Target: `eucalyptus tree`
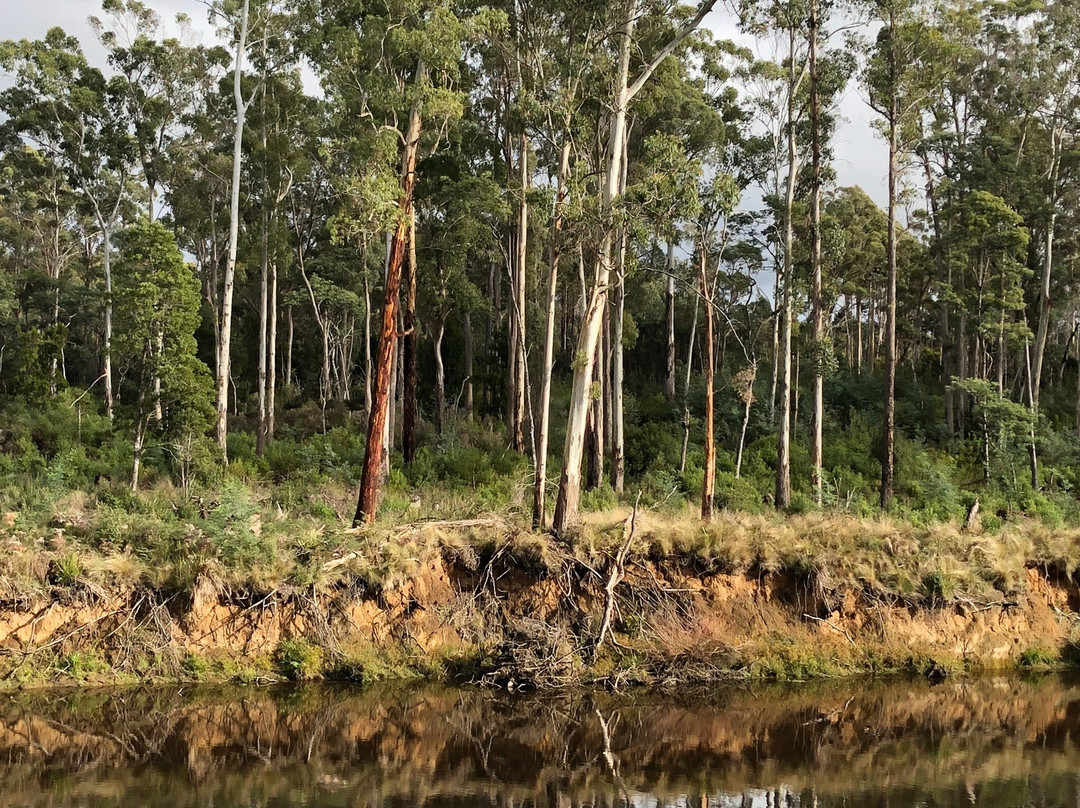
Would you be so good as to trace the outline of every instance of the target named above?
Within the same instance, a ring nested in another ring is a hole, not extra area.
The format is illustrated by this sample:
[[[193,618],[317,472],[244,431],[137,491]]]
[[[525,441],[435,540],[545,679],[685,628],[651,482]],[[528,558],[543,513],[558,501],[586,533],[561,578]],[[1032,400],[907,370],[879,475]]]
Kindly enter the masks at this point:
[[[888,509],[893,497],[895,470],[895,387],[897,359],[896,335],[897,299],[898,187],[903,149],[912,147],[914,123],[927,99],[939,93],[949,66],[948,60],[937,58],[944,45],[940,30],[933,27],[921,16],[914,0],[871,0],[871,7],[882,24],[866,67],[864,78],[870,105],[882,118],[888,145],[888,228],[887,251],[884,392],[882,439],[882,470],[880,501],[881,509]]]
[[[736,124],[741,116],[731,87],[729,62],[738,55],[730,42],[717,42],[702,36],[688,40],[685,57],[665,60],[642,91],[630,117],[625,159],[626,166],[623,192],[630,204],[624,204],[619,218],[615,264],[616,275],[611,316],[612,485],[617,494],[623,490],[625,473],[623,374],[625,299],[631,267],[626,259],[628,245],[661,232],[668,241],[667,274],[668,367],[667,384],[674,396],[674,311],[675,301],[674,244],[680,224],[694,223],[698,215],[697,182],[702,162],[712,162],[710,170],[723,174],[728,155],[724,148],[729,124]]]
[[[577,344],[561,477],[552,528],[555,535],[564,535],[577,520],[581,483],[581,469],[589,399],[596,353],[611,279],[615,231],[615,208],[621,194],[621,180],[625,154],[627,118],[632,103],[660,64],[695,32],[716,1],[705,0],[682,25],[672,31],[663,45],[659,46],[651,57],[646,56],[641,67],[635,66],[635,76],[631,78],[631,61],[635,51],[635,30],[642,8],[639,0],[627,0],[618,17],[615,31],[618,50],[615,62],[602,188],[599,196],[600,234],[597,265]]]
[[[194,110],[199,93],[206,89],[206,82],[217,77],[230,58],[224,48],[192,44],[194,37],[190,18],[184,14],[176,15],[176,32],[170,32],[159,14],[141,0],[103,0],[104,20],[93,15],[89,21],[100,43],[108,51],[108,64],[123,80],[117,83],[117,100],[130,120],[132,134],[143,176],[147,217],[153,222],[157,214],[158,190],[170,177],[170,148],[183,134],[186,119]]]
[[[744,30],[762,36],[772,34],[775,38],[776,61],[756,63],[750,70],[759,87],[757,103],[765,120],[772,124],[769,132],[776,155],[776,166],[772,180],[780,216],[779,237],[781,261],[776,281],[780,296],[776,367],[779,380],[779,417],[777,429],[777,457],[774,502],[778,509],[788,508],[791,499],[790,456],[793,393],[792,330],[794,317],[795,213],[797,181],[805,156],[805,146],[799,142],[798,131],[806,113],[803,89],[810,72],[805,25],[809,18],[806,0],[789,0],[773,3],[750,0],[740,5],[740,23]],[[780,176],[781,163],[787,171],[781,197]],[[783,145],[783,163],[779,154],[781,141]]]
[[[829,144],[835,124],[833,106],[855,70],[853,57],[849,50],[821,53],[821,49],[836,32],[828,29],[834,10],[834,3],[830,0],[809,0],[807,24],[807,47],[808,116],[810,151],[809,251],[811,275],[810,285],[813,407],[811,422],[811,485],[815,502],[821,505],[823,493],[822,467],[823,463],[824,379],[827,369],[831,367],[833,352],[825,321],[827,309],[824,298],[822,240],[822,194],[829,172],[827,163],[832,159]]]
[[[441,146],[446,125],[462,115],[462,98],[458,82],[462,54],[471,33],[481,35],[501,25],[499,14],[481,14],[464,21],[442,0],[419,4],[391,1],[372,4],[350,0],[334,0],[328,3],[299,5],[309,27],[302,36],[303,46],[319,71],[326,94],[341,115],[365,124],[356,128],[357,150],[369,156],[365,172],[380,177],[379,186],[385,188],[395,156],[399,161],[397,198],[390,217],[393,233],[389,244],[382,319],[375,368],[376,373],[355,522],[374,521],[387,442],[386,429],[390,404],[390,387],[398,330],[397,322],[403,266],[408,246],[418,162],[422,150],[430,153]]]
[[[70,186],[65,172],[52,157],[16,140],[0,151],[0,264],[8,288],[0,307],[4,307],[4,326],[13,328],[15,333],[9,334],[12,344],[17,345],[25,328],[39,328],[55,341],[64,339],[65,323],[80,314],[64,307],[65,289],[81,252],[86,221],[80,214],[78,194]],[[48,390],[55,395],[63,373],[56,350],[48,362]]]
[[[701,202],[696,238],[697,248],[699,293],[702,298],[706,322],[704,360],[705,392],[705,465],[702,494],[701,515],[704,520],[711,520],[715,488],[715,450],[714,417],[715,375],[716,368],[715,349],[716,292],[730,232],[731,218],[739,201],[740,193],[734,178],[728,174],[720,173],[709,179],[700,194]],[[710,275],[709,262],[710,254],[715,255],[716,267]]]
[[[232,155],[229,215],[229,239],[222,280],[220,314],[215,372],[216,412],[215,435],[223,458],[227,461],[228,410],[234,297],[240,230],[240,201],[243,165],[243,140],[247,114],[262,89],[266,77],[274,68],[273,58],[280,53],[271,46],[283,35],[283,27],[290,18],[279,9],[279,0],[217,0],[210,7],[211,18],[219,24],[232,52],[232,86],[233,112]],[[257,80],[244,87],[245,62],[257,60]]]
[[[1044,232],[1038,294],[1037,325],[1031,362],[1030,406],[1037,415],[1052,313],[1051,283],[1055,262],[1055,242],[1062,205],[1067,195],[1067,185],[1080,179],[1076,160],[1069,157],[1069,152],[1075,152],[1080,134],[1080,62],[1076,57],[1076,44],[1080,31],[1080,10],[1076,3],[1058,0],[1046,4],[1041,13],[1019,37],[1025,41],[1022,52],[1026,57],[1009,75],[1020,84],[1017,89],[1030,99],[1028,105],[1037,129],[1032,138],[1046,143],[1042,148],[1029,148],[1027,154],[1036,167],[1042,198],[1037,213],[1039,226]]]
[[[132,180],[133,145],[129,120],[117,98],[122,89],[123,79],[107,80],[102,72],[88,63],[78,40],[53,27],[41,41],[0,42],[0,65],[13,76],[12,84],[0,93],[0,112],[6,116],[0,137],[10,142],[21,138],[58,163],[100,230],[105,294],[102,363],[106,411],[111,417],[113,404],[112,339],[112,266],[113,236],[119,224]]]

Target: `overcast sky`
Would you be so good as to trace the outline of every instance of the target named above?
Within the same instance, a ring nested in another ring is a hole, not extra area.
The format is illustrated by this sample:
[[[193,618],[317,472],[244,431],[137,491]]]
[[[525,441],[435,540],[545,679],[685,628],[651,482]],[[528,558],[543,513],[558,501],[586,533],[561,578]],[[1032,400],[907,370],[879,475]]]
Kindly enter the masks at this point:
[[[852,84],[839,104],[843,120],[834,140],[835,168],[839,185],[859,185],[881,205],[886,202],[885,168],[887,164],[886,144],[873,131],[870,124],[871,113],[857,87]],[[87,23],[87,17],[100,13],[100,0],[0,0],[3,11],[0,21],[0,39],[41,38],[50,27],[59,26],[79,38],[90,60],[99,65],[104,63],[104,55]],[[177,13],[185,13],[191,18],[195,28],[204,31],[204,42],[213,41],[214,33],[208,23],[205,5],[197,0],[146,0],[166,20],[172,20]],[[729,13],[722,8],[711,13],[706,21],[719,38],[731,38],[757,50],[755,42],[739,34]],[[760,50],[759,56],[768,56],[767,50]]]

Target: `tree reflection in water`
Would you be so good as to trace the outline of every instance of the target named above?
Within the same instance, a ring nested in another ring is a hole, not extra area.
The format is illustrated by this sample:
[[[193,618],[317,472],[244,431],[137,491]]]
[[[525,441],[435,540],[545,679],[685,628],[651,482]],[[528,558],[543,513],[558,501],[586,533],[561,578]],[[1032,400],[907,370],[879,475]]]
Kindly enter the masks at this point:
[[[154,689],[20,693],[0,698],[0,806],[347,806],[361,808],[622,808],[785,808],[789,806],[991,806],[1077,806],[1080,798],[1080,682],[1052,677],[1043,679],[987,678],[930,686],[922,682],[871,683],[855,681],[788,688],[697,690],[662,695],[582,692],[514,696],[478,690],[414,689],[361,690],[334,686],[256,689]]]

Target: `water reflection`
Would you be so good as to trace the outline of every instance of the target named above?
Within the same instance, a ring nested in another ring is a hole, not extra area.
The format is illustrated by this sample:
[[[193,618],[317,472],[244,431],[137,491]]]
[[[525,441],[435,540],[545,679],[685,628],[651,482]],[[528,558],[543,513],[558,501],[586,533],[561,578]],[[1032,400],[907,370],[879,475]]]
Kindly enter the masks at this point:
[[[1052,677],[1036,681],[1002,678],[942,684],[844,682],[798,688],[728,689],[670,695],[586,693],[514,697],[492,692],[431,689],[361,691],[338,687],[212,690],[182,689],[22,693],[0,698],[0,806],[347,806],[359,808],[618,808],[690,808],[812,806],[1080,806],[1080,682]]]

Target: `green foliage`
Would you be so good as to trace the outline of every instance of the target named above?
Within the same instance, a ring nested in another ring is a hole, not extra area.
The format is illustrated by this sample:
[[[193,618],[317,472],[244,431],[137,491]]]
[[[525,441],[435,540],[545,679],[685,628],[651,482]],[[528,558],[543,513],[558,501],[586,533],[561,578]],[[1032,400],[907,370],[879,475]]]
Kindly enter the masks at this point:
[[[275,656],[277,666],[283,676],[292,681],[308,681],[322,677],[324,662],[324,657],[321,649],[301,639],[285,639],[280,643]]]

